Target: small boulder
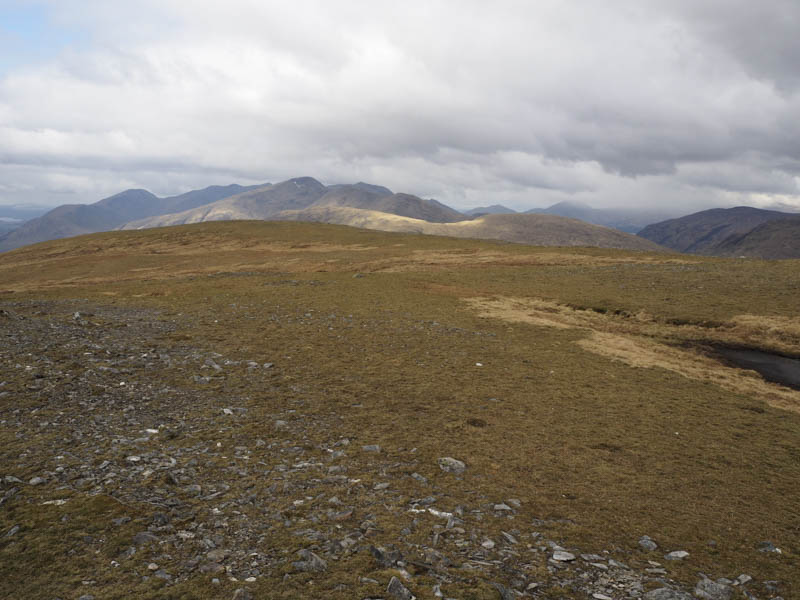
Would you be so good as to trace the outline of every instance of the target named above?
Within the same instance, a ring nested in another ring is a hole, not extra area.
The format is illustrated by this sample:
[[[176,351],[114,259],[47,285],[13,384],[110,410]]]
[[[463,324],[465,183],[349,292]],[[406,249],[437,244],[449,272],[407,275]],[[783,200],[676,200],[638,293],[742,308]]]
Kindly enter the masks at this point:
[[[554,552],[552,557],[554,561],[563,562],[570,562],[575,560],[576,558],[574,554],[564,551],[559,550]]]
[[[456,474],[462,474],[466,469],[466,464],[461,461],[451,457],[443,457],[438,459],[438,462],[440,469],[446,472]]]
[[[644,594],[643,600],[694,600],[691,595],[685,592],[664,587],[650,591]]]
[[[638,543],[641,548],[647,551],[654,551],[658,549],[658,545],[647,535],[643,535],[639,540]]]
[[[391,596],[397,600],[412,600],[415,598],[408,588],[407,589],[397,577],[393,576],[390,581],[387,587],[387,591]]]
[[[292,563],[292,566],[297,570],[309,572],[324,572],[327,568],[327,562],[312,552],[306,549],[298,551],[298,555],[304,560]]]
[[[733,588],[725,583],[717,582],[707,578],[702,578],[695,587],[694,593],[695,597],[704,600],[731,600],[733,593]]]

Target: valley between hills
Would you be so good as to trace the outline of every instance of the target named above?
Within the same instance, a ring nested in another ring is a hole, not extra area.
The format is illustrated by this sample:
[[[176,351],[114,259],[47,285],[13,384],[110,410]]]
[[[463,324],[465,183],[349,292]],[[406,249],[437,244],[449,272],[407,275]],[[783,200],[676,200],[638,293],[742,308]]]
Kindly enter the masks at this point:
[[[27,598],[457,598],[461,599],[570,598],[601,600],[790,599],[800,591],[800,391],[735,366],[722,354],[726,348],[756,350],[793,359],[800,357],[800,262],[726,259],[639,249],[547,247],[289,221],[223,221],[93,234],[41,243],[0,254],[0,596]]]

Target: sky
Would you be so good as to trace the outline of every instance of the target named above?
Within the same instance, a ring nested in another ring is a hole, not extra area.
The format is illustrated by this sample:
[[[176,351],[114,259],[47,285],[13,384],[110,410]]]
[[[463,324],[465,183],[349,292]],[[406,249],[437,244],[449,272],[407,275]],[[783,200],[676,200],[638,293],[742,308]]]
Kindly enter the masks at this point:
[[[0,205],[90,203],[128,188],[146,188],[162,197],[214,184],[275,182],[308,174],[327,184],[364,181],[438,200],[462,209],[499,203],[520,210],[571,200],[599,207],[622,207],[684,213],[716,206],[750,205],[800,211],[800,4],[797,0],[495,0],[408,0],[402,3],[379,0],[138,0],[134,3],[87,0],[28,1],[0,0]]]

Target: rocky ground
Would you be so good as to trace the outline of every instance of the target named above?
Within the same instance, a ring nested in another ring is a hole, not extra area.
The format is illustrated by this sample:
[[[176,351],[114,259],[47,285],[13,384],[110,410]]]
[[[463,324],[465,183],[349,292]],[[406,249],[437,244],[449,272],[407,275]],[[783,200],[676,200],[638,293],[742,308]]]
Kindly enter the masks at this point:
[[[415,448],[389,447],[342,430],[336,411],[307,410],[311,383],[289,378],[281,356],[227,357],[180,334],[188,318],[143,309],[55,302],[5,302],[0,307],[0,563],[7,564],[0,590],[10,597],[74,598],[169,597],[259,598],[276,597],[409,598],[570,598],[663,600],[757,598],[778,600],[784,592],[780,581],[755,581],[745,572],[714,580],[697,573],[696,586],[671,580],[668,565],[687,558],[680,548],[659,548],[657,539],[632,540],[632,550],[563,547],[557,535],[559,524],[525,517],[525,499],[462,493],[454,483],[469,475],[470,467],[456,455],[420,460]],[[32,587],[9,566],[35,548],[53,563],[82,565],[74,575]],[[91,526],[72,527],[81,506],[100,506]],[[68,543],[53,543],[60,530]],[[762,551],[781,552],[767,544]]]

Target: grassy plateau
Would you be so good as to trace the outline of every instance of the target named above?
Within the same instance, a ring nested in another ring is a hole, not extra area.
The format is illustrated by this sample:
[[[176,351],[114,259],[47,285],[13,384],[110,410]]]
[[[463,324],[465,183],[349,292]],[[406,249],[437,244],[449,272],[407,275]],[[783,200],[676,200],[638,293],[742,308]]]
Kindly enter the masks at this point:
[[[742,260],[590,248],[549,248],[298,223],[227,222],[98,234],[44,243],[0,255],[0,354],[0,477],[15,476],[0,492],[18,488],[0,507],[0,596],[27,598],[231,598],[242,587],[258,598],[387,598],[386,586],[394,574],[419,598],[433,598],[436,583],[447,598],[505,598],[492,581],[532,598],[591,598],[580,586],[566,586],[569,570],[549,569],[547,539],[573,552],[606,554],[638,571],[664,569],[643,582],[643,592],[663,586],[659,579],[691,591],[702,573],[713,579],[750,574],[755,598],[800,597],[800,393],[715,358],[717,346],[758,349],[800,358],[800,261]],[[215,546],[232,554],[211,562],[232,566],[236,548],[259,555],[258,575],[247,583],[237,570],[205,570],[190,561]],[[427,495],[441,511],[463,510],[459,546],[436,515],[410,512]],[[148,529],[157,510],[172,520],[154,533],[161,541],[122,558],[137,533]],[[307,572],[290,566],[304,547],[328,561],[325,572]],[[53,324],[80,322],[96,345],[76,345]],[[366,548],[397,546],[405,564],[380,565]],[[344,449],[345,478],[323,489],[336,449]],[[164,482],[156,457],[177,455],[177,485]],[[103,378],[130,356],[131,364],[112,376],[118,389],[127,381],[125,402],[101,407],[119,396]],[[358,530],[363,535],[351,549],[333,550],[326,540]],[[456,457],[468,466],[462,476],[440,471],[439,457]],[[146,372],[132,360],[167,353],[172,361]],[[186,488],[198,480],[204,492],[198,497],[161,492]],[[660,549],[648,553],[637,544],[643,534],[655,539]],[[132,454],[153,462],[151,469],[133,472]],[[433,570],[432,547],[452,559]],[[672,549],[690,554],[680,562],[663,560]],[[616,599],[630,596],[609,584],[602,593]],[[209,500],[207,492],[224,483],[231,489]],[[333,495],[344,505],[342,516],[330,512]],[[505,545],[500,531],[510,532],[518,543]],[[171,578],[153,576],[150,564],[171,574]],[[314,528],[326,539],[297,534]],[[491,506],[505,502],[512,511],[500,513]],[[183,542],[162,542],[184,530]],[[781,552],[759,551],[768,540]],[[247,413],[223,414],[226,407],[247,409]],[[248,360],[271,368],[245,368]],[[150,427],[160,434],[133,434]]]

